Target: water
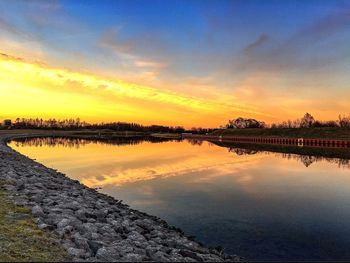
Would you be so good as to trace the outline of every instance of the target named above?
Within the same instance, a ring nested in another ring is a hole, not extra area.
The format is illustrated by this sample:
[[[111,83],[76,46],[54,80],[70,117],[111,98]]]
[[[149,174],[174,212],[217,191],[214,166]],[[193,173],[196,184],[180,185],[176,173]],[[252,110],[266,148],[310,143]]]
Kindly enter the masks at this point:
[[[195,235],[197,240],[207,245],[224,247],[227,253],[234,253],[251,260],[350,260],[350,167],[348,159],[327,158],[245,149],[241,147],[227,148],[207,142],[172,141],[132,139],[123,139],[108,142],[55,138],[18,140],[11,142],[10,146],[48,166],[59,170],[88,186],[98,188],[102,192],[123,200],[133,208],[155,215],[184,230],[186,234]]]

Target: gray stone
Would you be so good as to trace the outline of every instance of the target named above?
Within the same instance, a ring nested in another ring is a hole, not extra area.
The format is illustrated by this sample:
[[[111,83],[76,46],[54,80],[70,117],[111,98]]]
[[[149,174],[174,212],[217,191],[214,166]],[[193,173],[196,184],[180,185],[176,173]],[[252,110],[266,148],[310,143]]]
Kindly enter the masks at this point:
[[[69,225],[70,221],[69,219],[65,218],[64,218],[57,224],[57,228],[60,229],[62,229],[67,226]]]
[[[90,247],[88,243],[88,239],[87,239],[83,237],[78,233],[75,233],[73,236],[74,243],[75,243],[78,248],[85,249],[83,250],[89,251]]]
[[[87,220],[86,215],[86,210],[84,209],[80,209],[76,211],[75,214],[79,220],[83,221],[84,222]]]
[[[104,246],[104,243],[99,241],[91,240],[89,240],[87,241],[90,249],[93,256],[96,255],[97,251]]]
[[[139,262],[143,260],[144,256],[138,254],[132,253],[128,253],[124,255],[121,259],[121,261],[132,262]]]
[[[160,251],[158,251],[153,254],[148,255],[150,256],[151,260],[159,262],[169,262],[171,261],[166,254]]]
[[[68,254],[73,257],[80,258],[84,258],[84,257],[86,253],[85,254],[85,250],[81,249],[78,249],[76,248],[71,247],[67,249]]]
[[[39,205],[35,205],[32,209],[32,213],[34,217],[43,217],[45,215],[42,209]]]
[[[98,250],[96,254],[96,258],[99,260],[106,261],[115,261],[120,259],[120,256],[118,251],[116,250],[118,249],[106,247],[103,247],[99,249]]]
[[[69,202],[65,204],[64,205],[63,207],[67,209],[73,210],[74,211],[78,210],[80,207],[79,203],[76,201],[72,201],[74,202]]]
[[[196,261],[203,262],[203,258],[196,253],[192,251],[186,250],[181,250],[180,249],[179,254],[185,257],[188,257],[194,259]]]

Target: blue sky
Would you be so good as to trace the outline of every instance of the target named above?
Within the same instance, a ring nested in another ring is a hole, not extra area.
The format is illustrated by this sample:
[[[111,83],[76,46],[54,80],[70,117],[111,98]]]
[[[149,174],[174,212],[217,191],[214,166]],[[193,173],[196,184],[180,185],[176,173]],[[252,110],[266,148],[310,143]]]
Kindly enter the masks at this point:
[[[273,118],[273,110],[279,108],[289,117],[300,114],[307,104],[324,118],[334,115],[335,111],[326,109],[321,105],[327,98],[331,88],[335,97],[349,96],[350,20],[350,1],[324,0],[295,0],[291,1],[263,0],[151,0],[47,1],[1,0],[0,5],[0,40],[3,44],[0,52],[34,61],[40,61],[50,66],[91,73],[167,90],[186,93],[190,96],[210,98],[219,93],[227,94],[256,108]],[[334,102],[339,113],[349,113],[349,108],[342,102]],[[274,107],[269,108],[255,102],[258,95]],[[278,101],[285,99],[287,95],[292,103],[285,106],[279,105]],[[294,107],[303,106],[299,113]]]

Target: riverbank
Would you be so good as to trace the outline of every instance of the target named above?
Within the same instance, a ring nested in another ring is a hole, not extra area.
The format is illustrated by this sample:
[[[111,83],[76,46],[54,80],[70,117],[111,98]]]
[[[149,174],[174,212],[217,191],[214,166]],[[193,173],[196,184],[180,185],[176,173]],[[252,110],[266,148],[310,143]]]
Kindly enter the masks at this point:
[[[333,128],[326,127],[324,128],[271,128],[241,129],[225,129],[217,130],[210,134],[216,136],[231,136],[254,137],[270,137],[293,138],[323,139],[350,140],[350,128],[341,128],[337,127]]]
[[[158,138],[173,139],[180,139],[182,138],[181,134],[173,133],[152,133],[150,136]]]
[[[3,187],[7,197],[17,206],[30,208],[37,226],[41,229],[53,234],[56,238],[56,242],[62,246],[73,260],[78,261],[238,261],[239,257],[226,255],[220,251],[207,248],[187,237],[182,231],[169,225],[159,218],[134,210],[117,200],[87,187],[61,173],[49,168],[26,157],[13,150],[6,145],[6,141],[12,138],[19,137],[48,136],[50,133],[24,133],[9,134],[5,132],[0,132],[0,178],[4,183]],[[60,137],[69,133],[59,133]]]

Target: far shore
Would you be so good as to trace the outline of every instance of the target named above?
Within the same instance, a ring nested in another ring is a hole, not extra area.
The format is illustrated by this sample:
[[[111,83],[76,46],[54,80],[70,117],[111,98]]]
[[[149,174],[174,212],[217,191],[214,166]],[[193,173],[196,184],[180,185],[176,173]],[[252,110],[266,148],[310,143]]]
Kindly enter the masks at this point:
[[[321,139],[344,140],[350,140],[350,127],[343,128],[337,127],[319,127],[321,128],[314,127],[309,128],[258,128],[236,129],[221,129],[217,130],[209,135],[226,136],[231,136],[254,137],[270,137],[293,138]]]

